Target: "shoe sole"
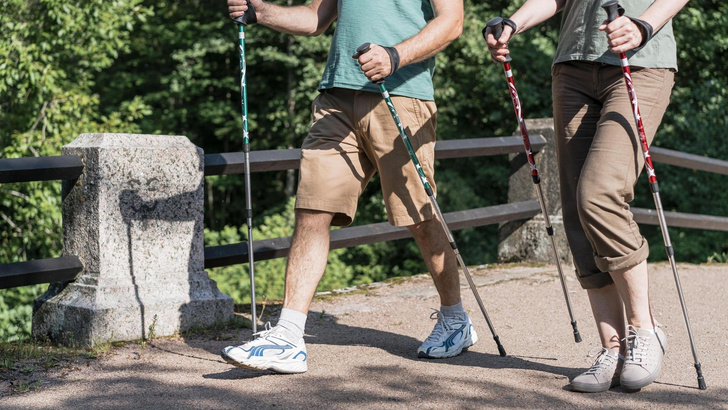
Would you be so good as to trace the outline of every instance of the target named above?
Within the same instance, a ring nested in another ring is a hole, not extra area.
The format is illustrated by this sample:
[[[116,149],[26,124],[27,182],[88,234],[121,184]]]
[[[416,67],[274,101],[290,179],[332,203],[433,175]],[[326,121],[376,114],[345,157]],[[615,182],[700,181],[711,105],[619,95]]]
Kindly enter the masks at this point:
[[[418,358],[435,359],[443,359],[457,356],[461,354],[469,348],[469,347],[473,346],[475,342],[472,343],[459,349],[460,350],[455,350],[448,352],[441,356],[434,356],[418,350]],[[477,337],[476,339],[475,341],[477,341]]]
[[[273,371],[277,373],[286,374],[294,374],[303,373],[307,371],[307,367],[304,363],[304,366],[297,366],[296,368],[286,367],[280,367],[275,364],[275,362],[267,362],[269,363],[264,365],[262,364],[260,365],[244,363],[238,361],[228,356],[225,352],[221,352],[221,357],[228,363],[239,368],[262,371],[269,370]]]
[[[572,382],[569,386],[571,390],[576,392],[591,393],[595,393],[607,391],[621,384],[620,383],[619,379],[613,379],[610,383],[596,384],[581,384]]]

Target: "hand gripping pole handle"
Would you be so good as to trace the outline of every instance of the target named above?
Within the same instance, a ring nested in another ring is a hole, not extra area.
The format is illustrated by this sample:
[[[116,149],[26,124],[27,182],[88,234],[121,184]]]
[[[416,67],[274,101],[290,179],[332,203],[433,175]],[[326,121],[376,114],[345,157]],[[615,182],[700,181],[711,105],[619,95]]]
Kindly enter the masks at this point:
[[[487,41],[487,29],[490,28],[493,35],[498,40],[502,34],[503,29],[506,23],[505,19],[501,17],[495,17],[487,22],[485,26],[482,31],[483,38]],[[506,61],[507,62],[513,61],[510,55],[505,55]]]
[[[371,47],[371,43],[367,42],[368,43],[364,43],[361,45],[356,49],[357,53],[357,55],[360,55],[365,53],[369,51]],[[373,83],[378,85],[384,83],[384,79],[381,79],[376,81],[372,81]]]
[[[236,24],[240,26],[246,26],[250,24],[253,24],[257,22],[257,14],[255,8],[251,2],[247,2],[248,10],[244,12],[244,14],[233,19]]]

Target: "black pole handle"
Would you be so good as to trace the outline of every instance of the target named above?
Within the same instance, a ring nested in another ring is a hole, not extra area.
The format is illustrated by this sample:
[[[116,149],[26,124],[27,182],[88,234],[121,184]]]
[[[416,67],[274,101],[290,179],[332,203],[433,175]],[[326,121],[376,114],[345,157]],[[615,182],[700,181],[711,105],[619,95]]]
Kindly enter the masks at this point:
[[[371,47],[371,43],[367,42],[368,43],[364,43],[357,48],[356,50],[357,54],[356,53],[357,58],[360,55],[365,53],[369,51]],[[378,84],[383,84],[385,80],[384,79],[380,79],[376,81],[371,81],[375,84],[380,85]]]
[[[486,22],[486,27],[483,31],[484,39],[486,36],[486,30],[489,26],[493,34],[496,39],[499,39],[502,33],[505,24],[502,17],[496,17]]]
[[[232,20],[239,26],[246,26],[250,24],[253,24],[257,22],[257,14],[255,8],[252,3],[247,2],[248,10],[244,12],[244,14]]]
[[[622,9],[617,0],[612,0],[605,3],[601,6],[607,13],[608,17],[608,21],[611,22],[618,18],[621,14],[620,8]]]
[[[368,43],[364,43],[361,45],[356,49],[357,55],[360,55],[365,53],[369,51],[371,46],[371,43],[366,42]]]
[[[487,22],[485,26],[482,31],[483,38],[487,41],[487,29],[490,28],[492,33],[496,40],[500,38],[505,24],[505,19],[501,17],[495,17]],[[510,55],[505,55],[506,61],[507,62],[513,61]]]

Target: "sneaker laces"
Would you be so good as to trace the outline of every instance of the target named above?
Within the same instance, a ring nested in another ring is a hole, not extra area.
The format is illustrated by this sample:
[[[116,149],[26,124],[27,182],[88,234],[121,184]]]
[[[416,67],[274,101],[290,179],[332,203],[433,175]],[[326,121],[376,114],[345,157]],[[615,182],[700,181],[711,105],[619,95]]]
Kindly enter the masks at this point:
[[[584,374],[596,374],[600,373],[604,370],[611,366],[615,358],[614,356],[608,354],[608,349],[603,347],[592,347],[587,354],[587,363],[591,362],[592,358],[596,357],[592,365]]]
[[[452,326],[450,325],[440,310],[432,309],[433,311],[430,316],[430,319],[437,320],[437,322],[432,332],[426,341],[439,341],[442,336],[453,330]]]
[[[272,333],[273,329],[270,323],[271,322],[266,322],[264,326],[264,329],[258,332],[254,333],[253,334],[254,339],[260,338],[262,337],[266,337]]]
[[[631,325],[628,325],[628,335],[621,341],[626,341],[627,346],[626,353],[625,362],[642,362],[647,355],[651,337],[649,336],[643,336],[639,335],[636,328]]]

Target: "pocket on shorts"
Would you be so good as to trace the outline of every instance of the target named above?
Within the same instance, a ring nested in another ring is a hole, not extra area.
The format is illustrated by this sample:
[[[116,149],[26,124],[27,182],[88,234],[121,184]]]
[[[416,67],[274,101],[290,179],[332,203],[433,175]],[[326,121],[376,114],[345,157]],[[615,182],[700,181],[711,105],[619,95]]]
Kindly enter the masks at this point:
[[[631,67],[631,71],[635,74],[642,75],[648,78],[659,81],[664,81],[666,76],[669,71],[668,69],[661,69],[642,67]]]

